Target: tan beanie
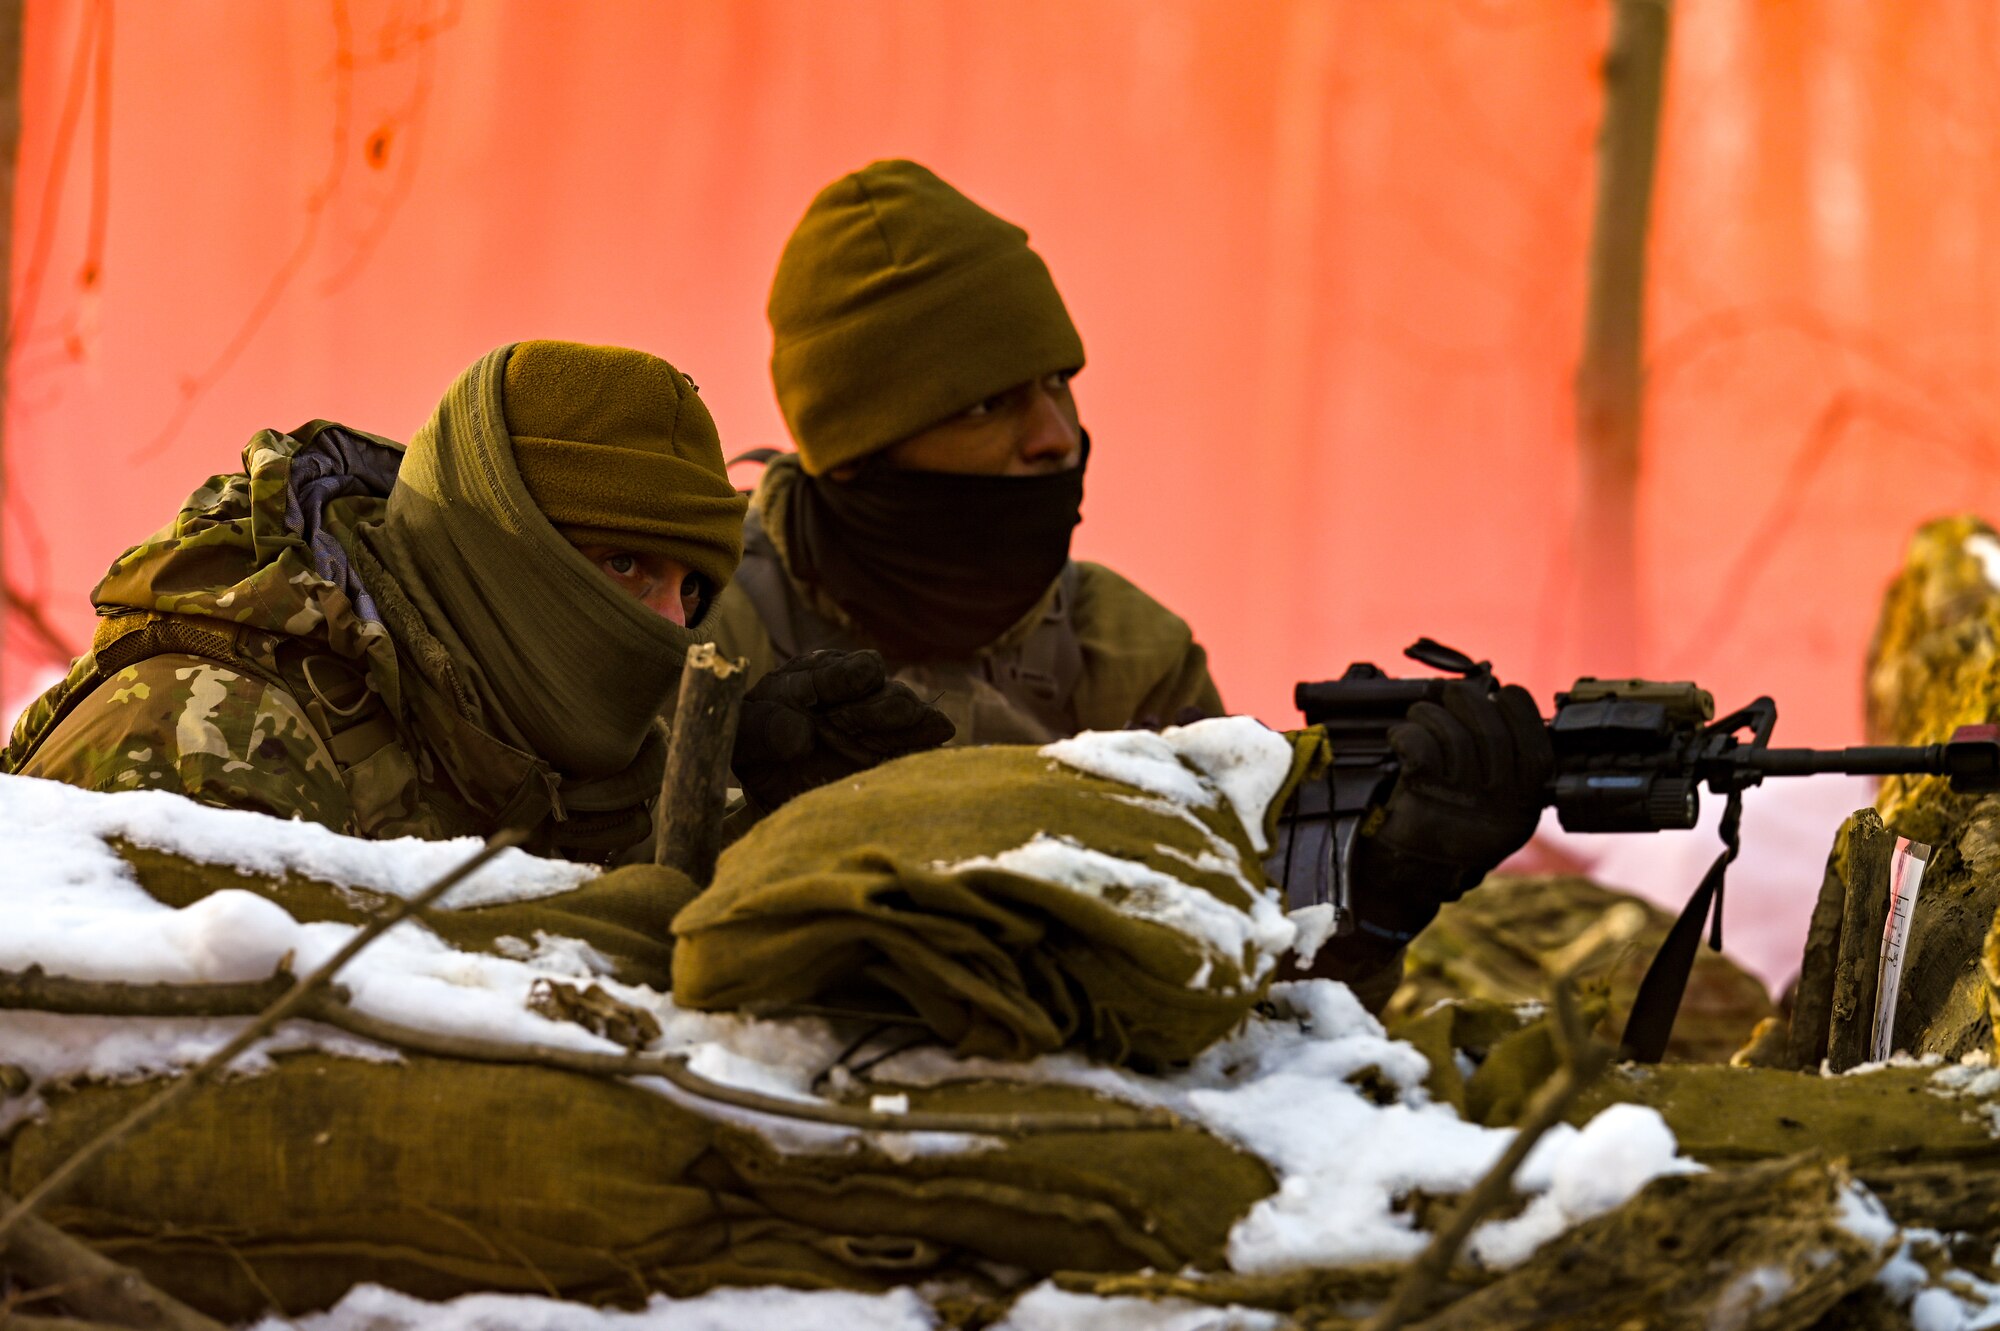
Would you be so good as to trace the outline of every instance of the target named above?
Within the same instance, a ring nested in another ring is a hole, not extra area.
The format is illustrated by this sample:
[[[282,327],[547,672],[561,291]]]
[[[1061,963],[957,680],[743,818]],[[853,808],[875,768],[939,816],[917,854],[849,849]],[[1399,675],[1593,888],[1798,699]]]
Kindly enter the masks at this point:
[[[983,209],[919,164],[892,159],[875,163],[822,189],[787,242],[773,282],[768,309],[774,336],[772,375],[779,403],[808,474],[817,475],[890,445],[1010,387],[1085,362],[1080,339],[1042,259],[1028,246],[1026,232]]]
[[[561,534],[575,544],[605,544],[674,558],[721,589],[740,563],[744,499],[729,481],[716,427],[692,382],[662,359],[633,349],[535,340],[515,345],[504,369],[503,410],[522,481],[540,511]]]

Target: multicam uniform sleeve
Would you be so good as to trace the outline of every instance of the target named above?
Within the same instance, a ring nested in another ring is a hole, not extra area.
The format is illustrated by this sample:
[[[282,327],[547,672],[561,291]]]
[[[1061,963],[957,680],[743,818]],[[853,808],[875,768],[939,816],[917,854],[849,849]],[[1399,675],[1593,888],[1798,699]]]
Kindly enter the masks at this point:
[[[20,768],[18,774],[53,779],[96,791],[169,790],[211,805],[252,810],[321,824],[337,831],[351,832],[351,804],[326,745],[290,693],[261,679],[194,655],[165,655],[149,658],[118,672],[81,700]]]

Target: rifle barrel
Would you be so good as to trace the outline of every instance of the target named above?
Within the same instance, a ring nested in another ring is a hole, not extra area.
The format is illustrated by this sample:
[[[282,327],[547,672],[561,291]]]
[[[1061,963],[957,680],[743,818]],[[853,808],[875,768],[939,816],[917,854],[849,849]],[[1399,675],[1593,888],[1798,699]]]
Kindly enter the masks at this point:
[[[1938,744],[1923,746],[1863,746],[1824,750],[1804,748],[1774,749],[1746,748],[1735,753],[1752,769],[1773,776],[1797,776],[1824,773],[1840,773],[1862,775],[1931,775],[1947,773],[1947,745]]]

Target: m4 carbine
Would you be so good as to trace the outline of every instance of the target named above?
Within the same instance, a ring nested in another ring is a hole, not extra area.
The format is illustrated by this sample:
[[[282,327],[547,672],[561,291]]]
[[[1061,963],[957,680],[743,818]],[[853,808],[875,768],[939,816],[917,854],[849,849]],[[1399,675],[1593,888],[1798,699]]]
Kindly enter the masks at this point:
[[[1702,785],[1729,800],[1721,827],[1725,848],[1653,964],[1658,973],[1683,943],[1688,967],[1713,900],[1712,946],[1719,948],[1721,871],[1736,852],[1741,792],[1769,777],[1827,772],[1874,775],[1940,775],[1960,792],[2000,791],[2000,726],[1962,726],[1947,743],[1918,746],[1868,746],[1831,750],[1769,747],[1778,709],[1768,696],[1717,720],[1711,694],[1692,683],[1584,678],[1557,697],[1548,725],[1556,771],[1543,796],[1567,830],[1586,832],[1652,832],[1696,826]],[[1329,828],[1309,862],[1309,890],[1296,891],[1290,854],[1301,841],[1288,837],[1283,875],[1290,905],[1328,904],[1336,937],[1355,930],[1351,881],[1356,836],[1367,814],[1387,797],[1399,770],[1387,733],[1420,701],[1440,702],[1448,677],[1393,678],[1371,663],[1355,663],[1337,680],[1299,683],[1293,696],[1307,723],[1324,727],[1333,754],[1325,782],[1302,787],[1284,821]],[[1425,637],[1405,651],[1417,663],[1496,688],[1490,666]],[[1650,973],[1641,990],[1670,988],[1661,1047],[1687,977],[1683,967],[1678,978]],[[1650,1037],[1636,1051],[1643,1060]]]

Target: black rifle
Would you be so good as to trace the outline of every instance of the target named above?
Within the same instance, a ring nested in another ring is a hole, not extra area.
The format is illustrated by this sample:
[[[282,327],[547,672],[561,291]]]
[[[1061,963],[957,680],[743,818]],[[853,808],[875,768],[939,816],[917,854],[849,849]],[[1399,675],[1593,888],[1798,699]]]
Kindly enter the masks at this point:
[[[1769,748],[1778,710],[1767,696],[1716,721],[1712,695],[1692,683],[1584,678],[1557,697],[1549,729],[1556,771],[1543,796],[1568,831],[1651,832],[1696,826],[1701,785],[1728,799],[1721,827],[1724,849],[1677,921],[1643,981],[1625,1032],[1626,1050],[1639,1061],[1656,1062],[1664,1050],[1702,932],[1712,912],[1711,947],[1721,948],[1721,894],[1725,867],[1737,855],[1741,793],[1768,777],[1828,772],[1875,775],[1942,775],[1961,792],[2000,791],[2000,726],[1962,726],[1948,743],[1922,746],[1868,746],[1831,750]],[[1308,724],[1324,726],[1333,755],[1325,781],[1302,787],[1281,821],[1328,828],[1315,856],[1309,892],[1294,892],[1290,853],[1300,841],[1297,826],[1287,838],[1283,874],[1290,905],[1330,905],[1335,936],[1353,933],[1352,874],[1355,838],[1365,816],[1387,797],[1399,770],[1387,733],[1418,701],[1440,702],[1448,677],[1395,678],[1369,663],[1356,663],[1338,680],[1297,684],[1294,697]],[[1425,637],[1405,651],[1416,662],[1497,689],[1490,666]]]

